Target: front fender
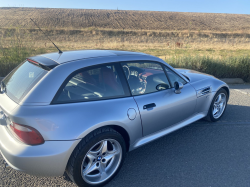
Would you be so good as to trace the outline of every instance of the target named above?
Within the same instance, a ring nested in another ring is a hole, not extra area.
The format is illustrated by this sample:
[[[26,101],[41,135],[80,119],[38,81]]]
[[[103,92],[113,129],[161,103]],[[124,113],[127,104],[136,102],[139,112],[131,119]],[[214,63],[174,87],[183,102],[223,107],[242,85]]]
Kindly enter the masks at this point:
[[[230,90],[228,85],[224,82],[218,79],[211,77],[206,78],[208,79],[203,79],[199,81],[189,83],[193,86],[197,93],[197,102],[196,111],[197,113],[202,112],[203,112],[207,113],[210,107],[212,101],[216,93],[222,88],[226,88],[227,93],[228,91],[228,96],[230,96]],[[199,91],[210,86],[210,91],[208,94],[201,96],[198,95]]]

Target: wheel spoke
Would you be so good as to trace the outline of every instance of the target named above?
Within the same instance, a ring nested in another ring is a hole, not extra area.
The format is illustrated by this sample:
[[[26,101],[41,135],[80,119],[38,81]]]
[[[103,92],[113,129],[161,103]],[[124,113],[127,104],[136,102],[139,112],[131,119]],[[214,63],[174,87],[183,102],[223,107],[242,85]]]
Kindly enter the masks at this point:
[[[222,109],[224,105],[224,102],[223,102],[219,104],[219,108]]]
[[[100,168],[96,165],[96,163],[91,164],[93,165],[89,164],[88,167],[84,170],[83,174],[86,175],[87,175],[92,172]]]
[[[99,170],[101,174],[104,172],[106,172],[105,168],[106,170],[106,162],[102,162],[101,161]]]
[[[108,145],[107,144],[108,142],[107,141],[103,141],[102,147],[101,148],[101,152],[102,154],[107,152],[108,148],[107,147]]]
[[[97,155],[98,153],[102,154],[106,152],[107,152],[107,141],[106,140],[102,142],[99,149],[95,151]]]
[[[96,153],[94,152],[89,151],[86,156],[87,156],[91,164],[92,164],[96,157]]]
[[[218,104],[221,102],[221,98],[222,100],[221,94],[219,95],[218,96],[215,103]]]
[[[119,150],[113,150],[115,151],[111,151],[106,154],[104,158],[106,159],[106,163],[107,162],[112,159],[115,155],[119,154]]]
[[[101,179],[104,179],[108,177],[107,173],[106,172],[102,172],[101,175]]]
[[[213,115],[215,115],[218,111],[217,107],[216,109],[215,107],[213,110]]]
[[[224,104],[226,103],[226,97],[223,97],[222,101],[220,102]]]

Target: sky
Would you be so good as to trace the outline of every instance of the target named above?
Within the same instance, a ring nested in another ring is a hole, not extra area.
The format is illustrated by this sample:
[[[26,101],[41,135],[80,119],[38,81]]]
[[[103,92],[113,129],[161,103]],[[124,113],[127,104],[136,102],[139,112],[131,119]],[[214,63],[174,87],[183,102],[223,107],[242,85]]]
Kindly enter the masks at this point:
[[[250,0],[59,0],[38,0],[40,1],[32,0],[0,0],[0,7],[32,7],[55,8],[68,8],[91,9],[109,9],[130,10],[139,10],[162,11],[185,12],[194,12],[217,13],[222,13],[245,14],[250,14]]]

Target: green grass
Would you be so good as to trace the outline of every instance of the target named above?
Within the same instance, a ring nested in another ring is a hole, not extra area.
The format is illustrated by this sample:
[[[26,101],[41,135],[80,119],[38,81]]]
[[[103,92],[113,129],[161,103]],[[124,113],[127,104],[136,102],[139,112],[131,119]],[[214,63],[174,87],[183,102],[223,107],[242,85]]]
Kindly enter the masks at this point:
[[[213,58],[205,56],[197,56],[193,57],[191,56],[187,56],[185,57],[173,57],[165,60],[170,64],[170,65],[176,68],[181,68],[190,69],[198,71],[205,73],[210,74],[218,78],[242,78],[245,82],[250,82],[250,56],[229,57],[223,58]]]
[[[6,38],[4,38],[3,35],[1,39],[0,37],[0,77],[4,77],[5,76],[18,65],[28,57],[41,53],[43,53],[46,51],[42,49],[36,50],[34,46],[34,42],[27,33],[23,33],[19,32],[19,28],[16,28],[16,32],[12,33],[10,28],[5,32]]]
[[[219,78],[241,78],[245,81],[250,82],[250,59],[249,50],[229,50],[199,49],[157,49],[147,48],[145,49],[121,49],[124,50],[128,50],[139,51],[161,57],[169,64],[176,68],[183,68],[195,70],[209,74],[213,75]],[[0,77],[4,77],[13,69],[24,60],[28,57],[39,54],[54,51],[56,51],[54,47],[45,48],[41,48],[35,49],[31,42],[27,45],[24,44],[14,40],[8,48],[5,48],[0,45]]]
[[[28,57],[39,54],[45,53],[45,50],[41,49],[37,50],[27,47],[26,48],[22,47],[21,48],[17,47],[14,47],[10,48],[0,48],[0,77],[4,77],[9,73],[17,66],[22,62]]]

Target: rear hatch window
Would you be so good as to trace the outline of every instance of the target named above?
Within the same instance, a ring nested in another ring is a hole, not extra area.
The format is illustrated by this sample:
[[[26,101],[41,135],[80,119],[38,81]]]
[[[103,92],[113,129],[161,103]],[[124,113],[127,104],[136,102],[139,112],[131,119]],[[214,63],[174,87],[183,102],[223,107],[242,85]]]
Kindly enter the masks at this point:
[[[43,69],[40,67],[33,64],[28,61],[25,61],[15,69],[3,80],[3,84],[1,85],[5,87],[5,93],[13,100],[18,103],[23,99],[26,95],[36,84],[48,71]]]

